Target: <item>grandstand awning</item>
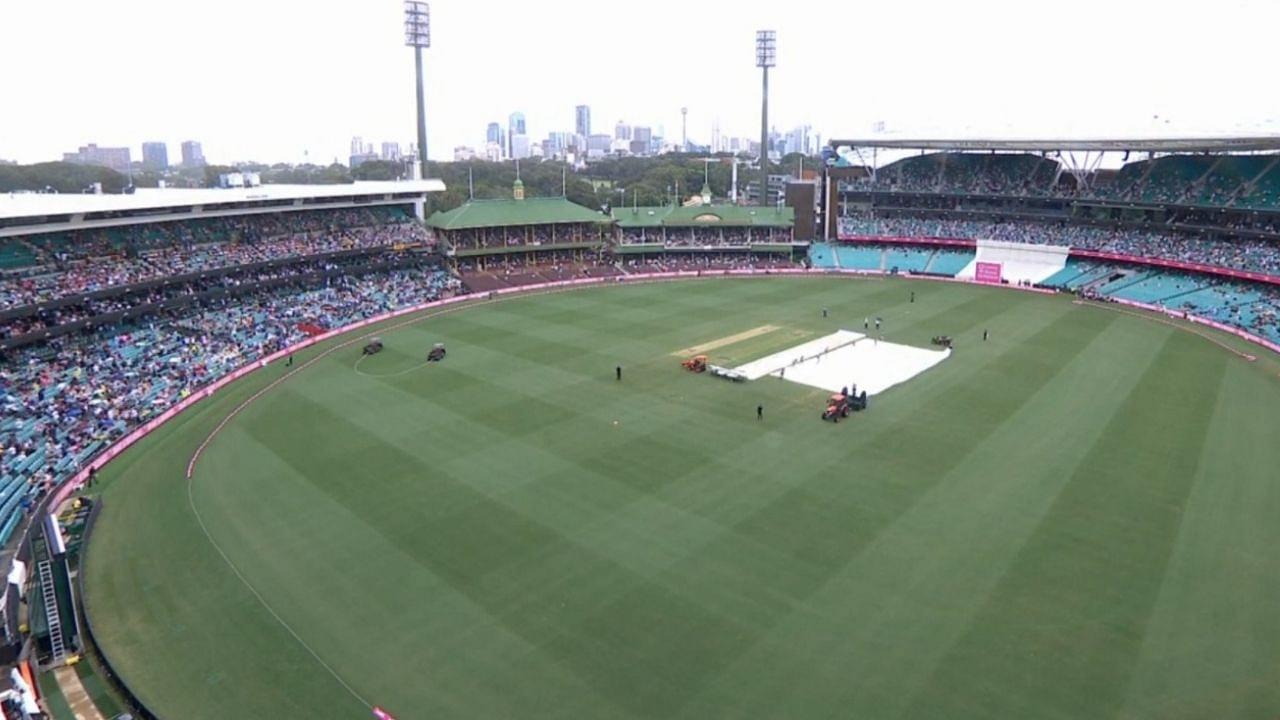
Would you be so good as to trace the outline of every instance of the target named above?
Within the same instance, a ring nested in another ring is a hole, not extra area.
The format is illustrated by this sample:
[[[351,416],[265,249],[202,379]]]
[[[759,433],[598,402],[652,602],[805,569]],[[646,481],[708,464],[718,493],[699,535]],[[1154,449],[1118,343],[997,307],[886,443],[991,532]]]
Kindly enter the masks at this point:
[[[1087,139],[1009,139],[987,138],[952,139],[910,139],[887,137],[856,139],[832,139],[829,146],[836,148],[843,146],[862,148],[950,151],[1035,152],[1108,152],[1211,153],[1280,151],[1280,135],[1266,136],[1179,138]]]
[[[33,218],[105,214],[122,217],[135,215],[145,217],[168,212],[183,212],[193,208],[217,207],[222,209],[251,208],[274,204],[308,205],[392,198],[405,200],[424,199],[428,193],[443,192],[446,186],[439,179],[410,181],[368,181],[330,185],[264,185],[252,188],[204,189],[169,188],[161,189],[139,189],[131,194],[84,194],[0,193],[0,219]]]
[[[609,223],[610,217],[561,197],[547,198],[472,200],[448,212],[437,212],[427,219],[427,225],[445,231],[470,229],[562,224]]]

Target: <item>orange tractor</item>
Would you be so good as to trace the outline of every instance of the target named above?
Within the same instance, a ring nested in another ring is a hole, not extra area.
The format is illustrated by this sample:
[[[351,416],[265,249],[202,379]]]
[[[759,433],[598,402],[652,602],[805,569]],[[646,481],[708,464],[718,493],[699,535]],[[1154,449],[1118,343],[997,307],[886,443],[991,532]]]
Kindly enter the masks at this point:
[[[865,390],[860,395],[843,392],[831,395],[827,402],[827,406],[822,415],[822,419],[837,422],[842,418],[847,418],[851,412],[867,410],[867,394]]]
[[[697,355],[682,362],[682,367],[692,372],[701,373],[707,371],[708,359],[707,355]]]
[[[852,410],[849,396],[842,393],[832,394],[828,401],[827,406],[822,415],[822,420],[830,420],[838,423],[841,418],[847,418]]]

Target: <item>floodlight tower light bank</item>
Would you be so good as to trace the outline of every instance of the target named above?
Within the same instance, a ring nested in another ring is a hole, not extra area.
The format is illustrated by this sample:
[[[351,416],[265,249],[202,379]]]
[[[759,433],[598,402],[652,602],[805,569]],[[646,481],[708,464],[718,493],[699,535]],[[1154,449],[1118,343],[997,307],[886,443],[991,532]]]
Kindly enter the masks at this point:
[[[421,166],[421,176],[425,178],[428,155],[427,149],[423,67],[423,50],[429,48],[431,43],[430,12],[429,3],[418,0],[405,0],[404,5],[404,18],[405,45],[414,48],[416,72],[416,97],[417,119],[418,157]]]
[[[760,184],[759,205],[764,206],[769,205],[768,192],[768,168],[769,156],[768,141],[769,137],[768,116],[769,70],[776,65],[776,30],[761,30],[756,32],[756,66],[762,69],[763,82],[762,89],[762,111],[760,157]]]

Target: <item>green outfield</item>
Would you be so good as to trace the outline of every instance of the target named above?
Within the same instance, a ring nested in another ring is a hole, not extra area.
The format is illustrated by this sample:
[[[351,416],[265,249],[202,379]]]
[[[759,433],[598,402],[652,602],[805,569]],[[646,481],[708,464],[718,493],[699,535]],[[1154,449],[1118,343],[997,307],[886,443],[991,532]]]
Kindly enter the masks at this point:
[[[85,560],[87,609],[105,655],[143,700],[164,718],[361,718],[375,705],[409,718],[1276,718],[1280,707],[1280,370],[1273,356],[1251,363],[1185,329],[1069,300],[958,284],[886,280],[774,278],[696,281],[590,289],[489,302],[381,333],[387,351],[359,363],[359,345],[339,350],[281,382],[231,420],[207,448],[189,485],[184,472],[194,449],[235,406],[289,369],[272,365],[166,426],[103,472],[103,509]],[[893,342],[924,346],[938,333],[957,338],[952,359],[873,400],[870,411],[835,425],[818,419],[826,393],[772,378],[740,385],[683,371],[674,352],[746,334],[707,353],[736,363],[878,317]],[[425,367],[422,357],[435,341],[449,346],[445,363]]]

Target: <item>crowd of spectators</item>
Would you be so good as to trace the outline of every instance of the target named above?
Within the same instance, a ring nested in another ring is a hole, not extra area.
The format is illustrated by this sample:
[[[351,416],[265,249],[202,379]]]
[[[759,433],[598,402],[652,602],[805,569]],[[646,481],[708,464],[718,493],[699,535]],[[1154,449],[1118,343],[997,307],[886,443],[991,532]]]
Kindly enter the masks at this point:
[[[445,238],[451,247],[457,250],[496,249],[529,246],[564,245],[584,243],[600,239],[591,226],[577,223],[523,226],[519,227],[465,229],[445,231]]]
[[[5,242],[25,242],[36,249],[34,265],[0,276],[0,311],[108,288],[204,271],[349,250],[408,244],[430,244],[431,238],[419,224],[395,209],[369,210],[313,211],[159,223],[13,239]]]
[[[227,290],[274,281],[286,280],[358,267],[369,262],[369,257],[329,256],[324,258],[281,265],[248,268],[236,273],[167,284],[161,286],[98,298],[88,298],[75,302],[67,298],[61,306],[36,309],[27,314],[0,319],[0,342],[45,329],[170,302],[222,290]]]
[[[666,247],[744,247],[754,243],[789,243],[792,238],[789,230],[772,228],[720,227],[708,228],[661,228],[645,230],[626,229],[621,232],[620,239],[621,244],[660,244]]]
[[[580,252],[568,251],[547,251],[528,257],[494,256],[483,259],[471,258],[459,260],[457,268],[468,288],[474,292],[486,292],[494,290],[553,282],[608,277],[620,274],[614,263],[611,255],[603,251]]]
[[[461,281],[434,265],[420,268],[337,278],[320,287],[280,287],[194,306],[176,314],[151,315],[127,325],[102,328],[93,333],[68,336],[13,353],[0,362],[0,403],[4,410],[0,430],[0,487],[22,487],[28,502],[86,465],[96,452],[220,376],[306,338],[308,330],[335,328],[395,309],[426,302],[460,290]],[[0,516],[0,526],[8,526],[12,515]]]
[[[623,268],[630,274],[658,272],[684,272],[762,269],[787,269],[803,267],[803,264],[784,255],[722,252],[724,253],[668,253],[627,259],[623,264]]]
[[[875,218],[867,216],[850,216],[839,219],[839,233],[842,238],[877,237],[899,237],[986,240],[1067,246],[1103,252],[1199,264],[1280,276],[1280,244],[1268,241],[1240,239],[1216,240],[1190,235],[1061,223],[997,222],[909,217]]]

